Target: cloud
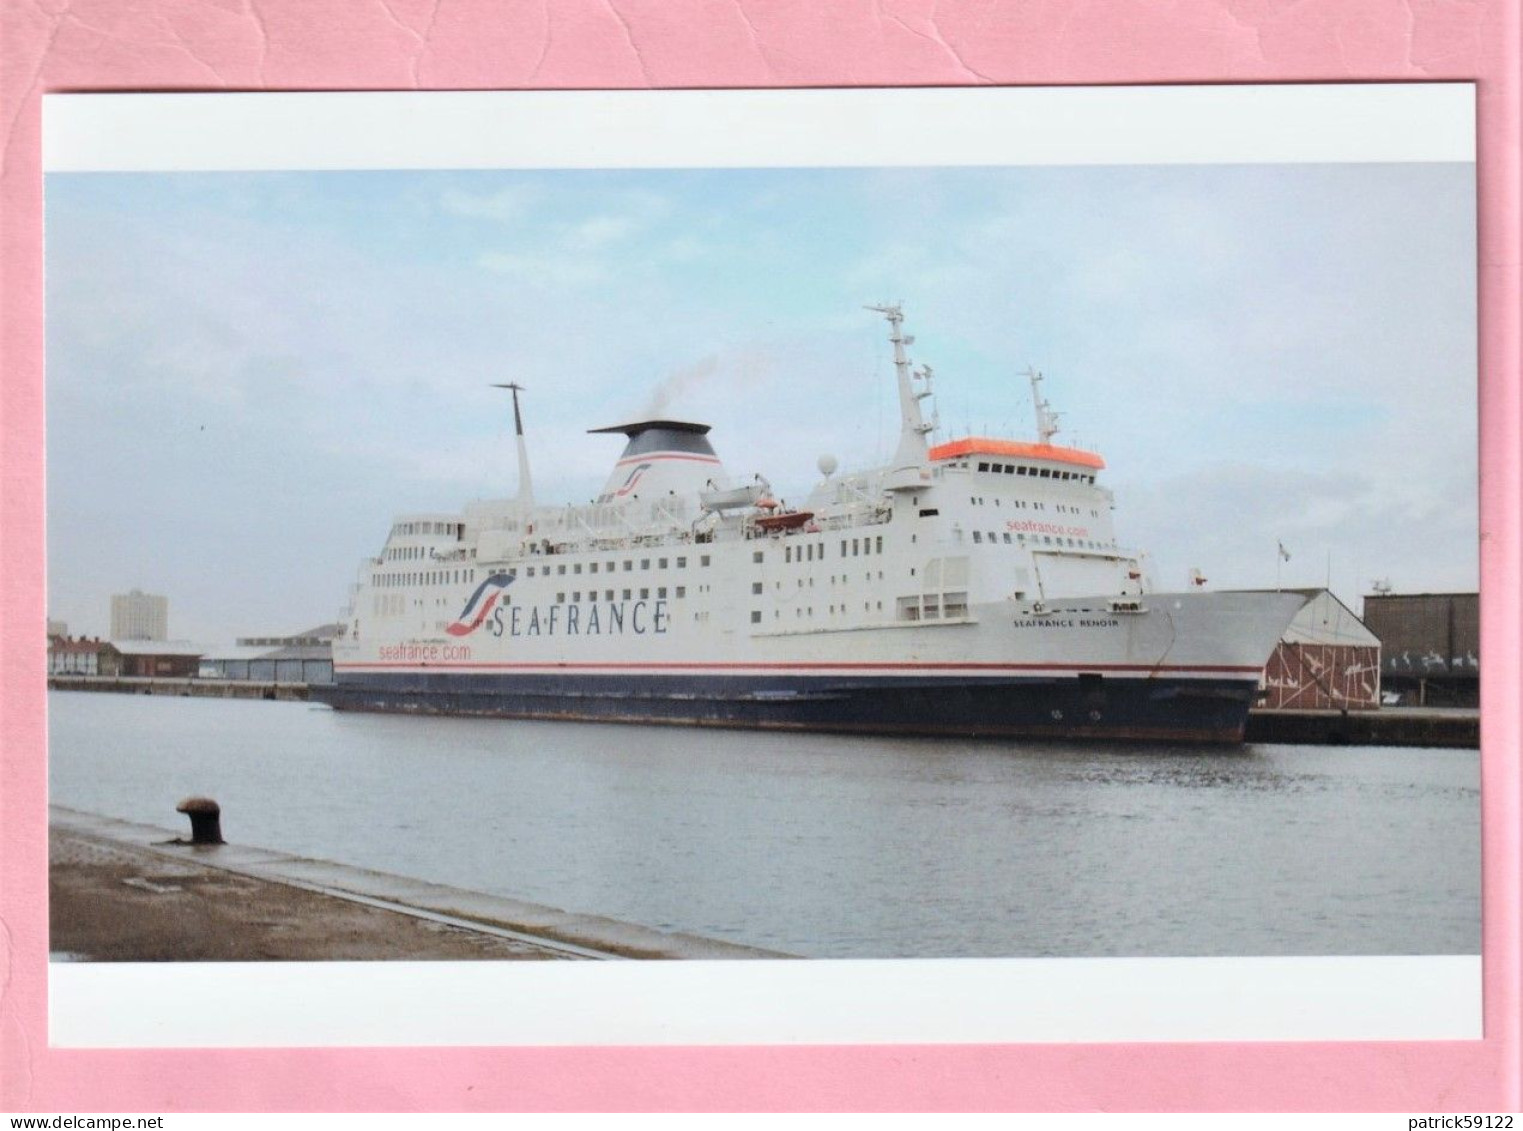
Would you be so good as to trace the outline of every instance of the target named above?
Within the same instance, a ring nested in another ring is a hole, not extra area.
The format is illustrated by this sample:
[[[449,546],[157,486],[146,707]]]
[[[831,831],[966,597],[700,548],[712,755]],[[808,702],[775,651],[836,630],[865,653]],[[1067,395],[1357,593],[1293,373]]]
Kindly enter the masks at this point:
[[[502,224],[512,224],[524,219],[540,198],[539,189],[528,185],[518,185],[483,194],[448,188],[439,197],[440,208],[447,214],[466,218],[490,220]]]
[[[480,254],[476,261],[483,269],[512,278],[528,287],[568,289],[588,286],[605,281],[609,276],[608,269],[600,263],[584,258],[572,258],[563,254],[545,253],[519,253],[492,251]]]
[[[626,239],[637,230],[638,226],[635,220],[627,216],[606,216],[595,216],[571,226],[567,236],[568,245],[576,249],[586,251],[595,250]]]
[[[85,628],[113,588],[173,586],[172,611],[194,609],[222,638],[330,616],[356,563],[399,511],[446,509],[514,489],[509,414],[489,381],[521,380],[537,494],[544,503],[591,497],[617,455],[618,439],[583,433],[646,410],[705,421],[732,474],[764,473],[790,499],[812,482],[821,451],[861,469],[892,450],[898,419],[884,326],[862,303],[904,299],[917,360],[935,365],[943,420],[1030,429],[1025,365],[1041,368],[1070,442],[1078,434],[1110,460],[1121,538],[1153,549],[1164,582],[1200,565],[1216,585],[1272,583],[1277,536],[1295,553],[1285,583],[1320,583],[1328,549],[1345,584],[1389,574],[1396,585],[1457,585],[1475,572],[1474,245],[1463,170],[1159,170],[849,170],[538,174],[381,173],[335,180],[328,174],[151,177],[50,179],[48,265],[49,576],[56,611]]]

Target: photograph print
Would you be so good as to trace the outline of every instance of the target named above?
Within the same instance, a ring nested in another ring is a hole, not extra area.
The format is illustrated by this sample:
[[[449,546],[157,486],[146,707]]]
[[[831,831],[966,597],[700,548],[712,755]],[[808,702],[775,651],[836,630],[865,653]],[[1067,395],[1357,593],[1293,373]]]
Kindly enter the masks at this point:
[[[51,171],[46,180],[50,872],[54,961],[1098,958],[1480,954],[1476,228],[1474,161],[1360,160],[831,165],[691,161],[667,166]]]

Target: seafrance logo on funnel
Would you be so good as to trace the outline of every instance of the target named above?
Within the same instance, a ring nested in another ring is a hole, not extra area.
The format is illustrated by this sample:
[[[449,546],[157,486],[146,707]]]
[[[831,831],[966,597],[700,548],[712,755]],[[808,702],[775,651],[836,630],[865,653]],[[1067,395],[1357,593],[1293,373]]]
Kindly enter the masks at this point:
[[[491,612],[505,588],[515,579],[509,574],[495,574],[488,577],[472,594],[455,623],[448,625],[445,630],[451,635],[458,637],[469,635],[479,628]]]
[[[625,484],[615,492],[615,497],[621,497],[626,495],[634,489],[643,473],[653,465],[648,462],[643,462],[635,467],[627,478]]]

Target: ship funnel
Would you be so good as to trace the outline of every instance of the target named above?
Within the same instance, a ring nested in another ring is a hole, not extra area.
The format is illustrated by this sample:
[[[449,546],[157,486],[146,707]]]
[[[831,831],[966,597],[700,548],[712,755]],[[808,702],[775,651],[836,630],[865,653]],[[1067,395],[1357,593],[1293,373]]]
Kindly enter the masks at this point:
[[[601,503],[615,503],[638,499],[654,500],[673,495],[690,495],[704,491],[712,480],[723,479],[724,469],[708,439],[709,425],[691,422],[667,420],[648,420],[590,430],[592,434],[622,434],[629,438],[597,501]]]

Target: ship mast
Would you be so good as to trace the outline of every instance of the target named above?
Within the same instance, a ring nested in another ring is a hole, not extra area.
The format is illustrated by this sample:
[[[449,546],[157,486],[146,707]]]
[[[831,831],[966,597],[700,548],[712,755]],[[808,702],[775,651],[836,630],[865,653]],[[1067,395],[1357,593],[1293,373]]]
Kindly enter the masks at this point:
[[[518,394],[525,388],[514,382],[502,384],[495,384],[491,387],[511,390],[512,397],[517,450],[518,472],[518,492],[516,501],[523,509],[533,508],[533,494],[528,457]]]
[[[1041,396],[1040,383],[1043,379],[1043,375],[1032,367],[1028,367],[1026,374],[1030,382],[1035,411],[1037,432],[1039,443],[1049,445],[1053,436],[1060,430],[1058,423],[1060,414],[1052,411],[1050,403]]]
[[[904,348],[915,340],[902,333],[903,313],[899,303],[864,308],[884,315],[891,327],[890,340],[893,344],[901,415],[901,432],[891,471],[922,468],[929,460],[926,436],[934,426],[925,422],[919,402],[932,394],[930,367],[925,367],[922,373],[914,374]],[[914,377],[921,378],[922,388],[917,390],[914,385]]]

